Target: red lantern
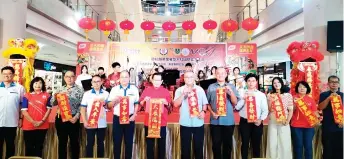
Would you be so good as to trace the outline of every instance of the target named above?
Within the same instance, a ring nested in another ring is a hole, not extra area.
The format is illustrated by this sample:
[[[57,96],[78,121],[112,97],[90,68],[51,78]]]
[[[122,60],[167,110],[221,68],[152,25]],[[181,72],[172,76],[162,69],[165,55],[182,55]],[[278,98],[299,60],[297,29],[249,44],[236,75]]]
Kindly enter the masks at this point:
[[[248,30],[249,40],[251,40],[251,37],[253,33],[253,29],[254,30],[258,27],[259,23],[259,21],[255,19],[250,17],[251,18],[248,18],[242,21],[242,28],[246,30],[247,32]]]
[[[190,35],[192,33],[192,29],[193,31],[196,27],[196,23],[194,21],[190,20],[191,21],[185,21],[182,23],[182,27],[186,32],[187,35]]]
[[[96,23],[92,18],[86,17],[81,19],[80,19],[78,23],[79,27],[83,29],[84,29],[84,31],[86,35],[86,39],[88,39],[88,32],[93,29],[95,28],[96,24]]]
[[[153,22],[149,21],[145,21],[141,23],[141,27],[144,31],[146,35],[152,34],[151,33],[151,31],[154,30],[155,26],[155,24]]]
[[[228,20],[227,20],[223,22],[222,21],[221,27],[222,31],[226,32],[227,34],[228,39],[232,36],[232,32],[236,31],[238,28],[238,23],[235,21],[230,19]]]
[[[104,35],[108,36],[112,30],[113,31],[116,27],[116,23],[115,25],[114,21],[106,19],[105,20],[101,20],[99,23],[99,25],[98,25],[100,30],[104,32]]]
[[[169,40],[170,38],[171,32],[176,28],[176,24],[174,22],[168,21],[166,22],[164,22],[162,26],[163,30],[166,31],[166,35],[167,33]]]
[[[205,21],[203,24],[203,28],[207,30],[209,35],[210,34],[211,34],[214,29],[216,29],[217,25],[216,21],[210,19],[210,20]]]
[[[123,31],[124,29],[124,34],[129,34],[129,31],[133,29],[134,27],[133,21],[132,23],[130,20],[125,20],[121,22],[120,25],[120,27]]]

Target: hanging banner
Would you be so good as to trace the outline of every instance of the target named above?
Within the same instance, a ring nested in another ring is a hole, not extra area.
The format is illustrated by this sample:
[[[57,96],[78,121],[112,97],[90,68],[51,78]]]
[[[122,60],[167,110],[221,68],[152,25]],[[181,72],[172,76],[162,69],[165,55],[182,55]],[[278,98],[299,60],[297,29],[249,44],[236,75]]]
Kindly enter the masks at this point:
[[[240,68],[240,74],[245,74],[252,73],[256,74],[257,70],[257,45],[254,43],[244,43],[246,44],[240,43],[228,43],[227,46],[227,54],[225,62],[226,62],[226,66],[229,70],[229,74],[233,73],[233,68],[238,67]]]
[[[109,56],[107,52],[107,43],[105,42],[78,42],[77,47],[77,58],[76,75],[79,75],[81,72],[80,68],[82,67],[80,66],[86,65],[88,68],[88,72],[91,76],[97,74],[98,67],[102,67],[107,68],[109,65]]]

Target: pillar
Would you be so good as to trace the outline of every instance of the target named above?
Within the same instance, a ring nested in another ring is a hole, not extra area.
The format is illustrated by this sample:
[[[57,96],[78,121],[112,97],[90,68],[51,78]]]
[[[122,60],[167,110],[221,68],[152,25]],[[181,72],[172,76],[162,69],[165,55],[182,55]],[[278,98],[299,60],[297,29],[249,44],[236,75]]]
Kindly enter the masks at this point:
[[[330,75],[338,75],[341,79],[341,86],[343,86],[343,64],[342,62],[343,54],[340,54],[338,60],[335,53],[330,53],[326,51],[327,43],[327,22],[332,21],[343,20],[343,0],[332,0],[328,1],[320,0],[304,0],[304,35],[305,41],[318,41],[320,44],[320,50],[325,56],[324,60],[320,63],[321,67],[320,72],[320,80],[323,82],[327,82],[327,77]]]
[[[27,4],[27,0],[1,0],[0,7],[0,68],[1,68],[7,65],[6,61],[2,56],[2,52],[6,49],[8,48],[8,40],[12,38],[25,38],[26,32],[26,24]],[[1,75],[0,80],[1,82],[2,77]]]

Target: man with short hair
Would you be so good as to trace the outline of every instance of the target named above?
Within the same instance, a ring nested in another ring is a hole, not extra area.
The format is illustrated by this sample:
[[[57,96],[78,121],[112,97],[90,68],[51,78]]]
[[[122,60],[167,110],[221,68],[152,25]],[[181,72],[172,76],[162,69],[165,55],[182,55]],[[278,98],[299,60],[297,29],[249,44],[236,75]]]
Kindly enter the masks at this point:
[[[20,113],[20,105],[24,96],[25,90],[23,86],[14,82],[13,80],[15,72],[14,67],[6,66],[1,69],[1,73],[3,77],[3,82],[0,83],[0,156],[3,157],[3,142],[6,141],[6,159],[14,156],[15,152],[15,143],[16,133],[17,127],[21,127],[22,121],[22,117]]]
[[[340,92],[339,87],[340,78],[336,76],[328,76],[328,85],[330,90],[320,94],[318,109],[323,110],[322,133],[323,155],[323,159],[343,159],[343,123],[339,123],[335,121],[334,114],[334,110],[332,109],[337,109],[338,114],[343,115],[343,107],[340,107],[340,103],[336,104],[339,108],[333,107],[334,98],[337,98],[339,103],[339,97],[341,100],[341,106],[343,106],[343,92]]]
[[[114,146],[113,144],[114,159],[120,159],[121,151],[122,139],[124,135],[125,151],[125,159],[132,159],[132,154],[133,140],[135,125],[135,119],[137,115],[138,110],[139,92],[138,88],[136,86],[129,83],[129,71],[122,71],[120,74],[120,78],[119,80],[120,84],[112,88],[108,100],[108,108],[114,107],[113,110],[114,115],[113,118],[113,138]],[[123,124],[120,119],[122,112],[120,112],[121,108],[121,103],[125,102],[121,100],[128,96],[129,100],[124,103],[128,105],[129,121],[131,121],[127,124]]]
[[[80,112],[80,106],[82,98],[84,93],[83,88],[81,88],[75,84],[75,76],[74,72],[69,70],[64,74],[64,81],[67,83],[55,92],[51,99],[52,106],[59,106],[57,110],[58,114],[55,119],[55,125],[57,133],[58,139],[58,154],[60,159],[67,159],[67,149],[68,137],[70,143],[72,155],[71,159],[78,159],[79,157],[80,146],[79,142],[80,120],[79,122]],[[66,106],[66,101],[68,101],[67,105],[69,105],[70,112],[73,117],[67,121],[64,121],[62,113],[66,113],[62,111],[59,107]],[[63,101],[62,100],[58,101],[56,97],[66,95],[68,99]]]
[[[233,105],[236,105],[239,98],[239,94],[235,88],[235,86],[229,83],[226,83],[225,78],[226,80],[227,74],[225,68],[221,67],[217,69],[215,75],[217,82],[210,85],[207,90],[207,97],[210,104],[208,108],[212,116],[210,119],[210,124],[212,140],[212,146],[214,159],[230,159],[232,150],[232,137],[234,130],[235,124],[234,120]],[[219,91],[224,89],[226,91],[222,92],[225,93],[225,100],[226,105],[225,106],[226,110],[225,115],[218,111],[220,108],[218,100],[222,98],[219,97]]]
[[[185,72],[192,72],[193,71],[193,67],[191,63],[186,63],[185,66]],[[181,84],[184,84],[185,83],[184,78],[184,74],[183,74],[180,76],[180,80]]]
[[[99,67],[98,70],[98,74],[102,79],[105,78],[106,78],[105,70],[104,67]]]
[[[120,73],[121,66],[120,63],[116,62],[114,62],[113,64],[112,62],[112,66],[111,64],[113,71],[114,72],[110,74],[107,79],[105,85],[106,88],[111,88],[116,86],[119,85]]]
[[[181,151],[182,159],[191,159],[191,139],[193,135],[194,154],[196,159],[203,159],[203,154],[204,132],[204,118],[206,111],[208,102],[204,90],[199,86],[195,85],[195,74],[189,71],[185,73],[185,85],[177,89],[175,93],[174,104],[175,107],[180,107],[180,119],[179,121],[180,125],[181,147]]]
[[[166,138],[166,131],[168,112],[168,108],[171,102],[171,97],[169,91],[165,88],[162,85],[163,82],[161,73],[154,73],[152,76],[152,82],[153,86],[145,88],[139,100],[141,105],[145,107],[146,112],[145,115],[145,119],[144,123],[145,127],[145,136],[149,135],[148,134],[149,124],[149,110],[151,109],[148,104],[153,100],[157,99],[161,100],[161,101],[163,105],[161,117],[160,122],[161,122],[160,129],[160,138],[156,139],[158,140],[158,157],[159,159],[163,159],[165,158]],[[148,138],[147,136],[146,141],[147,159],[154,159],[154,146],[155,138]]]

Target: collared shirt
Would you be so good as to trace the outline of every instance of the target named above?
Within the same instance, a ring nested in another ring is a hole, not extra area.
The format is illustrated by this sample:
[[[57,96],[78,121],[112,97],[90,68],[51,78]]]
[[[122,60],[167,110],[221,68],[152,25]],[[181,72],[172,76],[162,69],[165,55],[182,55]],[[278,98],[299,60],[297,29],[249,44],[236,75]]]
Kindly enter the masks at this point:
[[[111,81],[115,82],[116,87],[118,85],[119,85],[120,72],[114,73],[116,72],[114,72],[110,74],[105,82],[105,87],[110,88],[111,86]]]
[[[22,109],[20,110],[26,110],[27,112],[33,120],[37,121],[41,121],[44,117],[49,108],[50,110],[51,108],[51,103],[50,105],[51,96],[50,94],[46,92],[42,92],[38,93],[33,92],[31,93],[26,93],[23,99],[22,105]],[[30,122],[25,118],[24,117],[23,122],[22,129],[25,130],[45,129],[49,129],[49,122],[47,119],[41,126],[37,127],[36,127]]]
[[[204,119],[200,119],[197,117],[192,117],[190,116],[188,100],[187,98],[183,98],[182,103],[180,109],[180,119],[179,121],[180,125],[188,127],[199,127],[204,125]],[[203,110],[203,106],[208,104],[207,98],[205,93],[203,89],[200,86],[194,85],[194,89],[196,89],[196,92],[198,100],[198,108],[200,112]],[[186,87],[185,85],[181,87],[180,87],[176,90],[174,100],[175,100],[180,97],[183,93],[183,91]]]
[[[22,101],[25,91],[24,87],[22,85],[12,82],[9,87],[5,87],[5,85],[3,81],[0,85],[0,127],[16,127],[18,126],[19,114],[19,110],[20,112],[19,106]]]
[[[257,90],[253,91],[253,93],[255,97],[256,105],[256,111],[258,118],[256,119],[261,120],[265,120],[267,117],[269,112],[268,109],[267,99],[265,94]],[[239,113],[240,116],[246,119],[247,119],[247,107],[245,103],[246,103],[244,98],[241,98],[238,102],[236,106],[235,105],[235,109],[240,110]],[[248,92],[247,90],[245,93]]]
[[[155,88],[152,86],[147,88],[146,88],[141,95],[139,100],[140,102],[144,100],[146,96],[147,97],[154,98],[158,98],[167,99],[165,100],[169,103],[171,103],[171,97],[169,91],[165,88],[161,86],[159,88]],[[166,126],[167,124],[168,110],[165,106],[161,118],[161,126]],[[145,114],[145,118],[144,125],[147,126],[148,126],[149,117],[149,113],[147,110]],[[150,109],[146,107],[145,109],[148,110]],[[147,102],[145,105],[146,106]]]
[[[343,128],[339,128],[338,126],[339,125],[335,123],[333,113],[331,102],[330,100],[329,103],[325,109],[323,109],[323,117],[322,126],[322,130],[328,132],[332,132],[343,131]],[[322,93],[321,92],[319,100],[319,105],[322,102],[330,96],[332,92],[331,91],[327,91]],[[342,105],[343,103],[343,92],[337,91],[336,93],[340,96],[342,100]]]
[[[235,124],[234,117],[233,108],[232,104],[230,100],[230,96],[227,92],[226,104],[226,108],[227,112],[226,111],[226,116],[221,116],[217,118],[219,119],[210,118],[210,123],[213,125],[233,125]],[[224,86],[220,86],[219,83],[214,83],[210,85],[207,90],[207,98],[211,106],[213,111],[216,113],[217,111],[216,100],[217,102],[217,96],[216,92],[217,88],[228,86],[230,86],[234,94],[239,101],[239,94],[235,88],[235,86],[226,82]]]
[[[116,97],[120,97],[127,96],[129,97],[129,113],[131,116],[134,112],[135,106],[135,104],[138,104],[139,98],[139,92],[138,88],[134,85],[133,85],[127,84],[129,85],[125,88],[121,86],[123,85],[118,85],[112,88],[109,96],[107,100],[107,102],[109,102],[113,101]],[[119,116],[120,116],[120,108],[119,103],[114,106],[114,112],[113,110],[114,115]]]
[[[109,94],[107,91],[100,89],[99,92],[97,92],[93,89],[90,90],[85,92],[82,99],[81,104],[81,106],[86,108],[87,119],[84,122],[88,120],[89,117],[92,110],[93,103],[95,99],[101,100],[105,101],[108,98]],[[99,116],[98,124],[98,128],[105,128],[107,127],[106,116],[106,111],[104,107],[101,107],[100,113]]]
[[[83,89],[78,86],[74,84],[71,88],[68,88],[66,85],[59,88],[56,92],[57,93],[66,93],[67,91],[68,100],[71,107],[71,112],[73,116],[80,113],[80,104],[84,93]],[[51,99],[51,104],[52,106],[56,106],[58,105],[57,101],[55,97],[55,95],[53,95]]]

